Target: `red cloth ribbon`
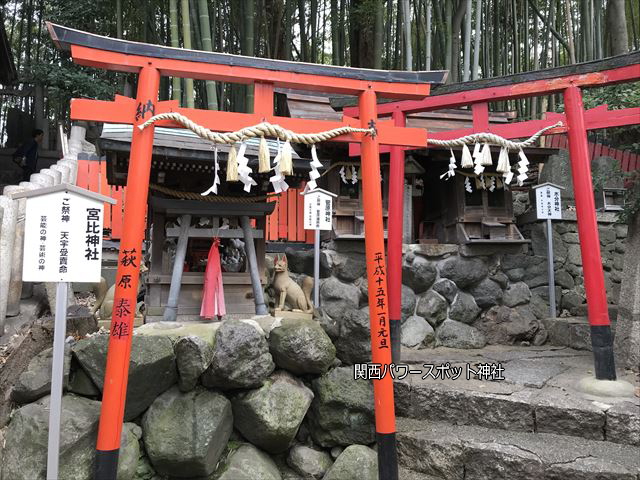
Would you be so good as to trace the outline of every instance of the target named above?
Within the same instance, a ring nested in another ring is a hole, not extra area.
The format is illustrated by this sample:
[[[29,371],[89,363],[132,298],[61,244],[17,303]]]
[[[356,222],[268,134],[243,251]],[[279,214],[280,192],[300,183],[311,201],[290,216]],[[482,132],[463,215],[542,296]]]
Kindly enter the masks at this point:
[[[220,238],[214,238],[213,242],[208,255],[208,259],[204,277],[204,283],[203,296],[200,316],[206,318],[213,318],[217,316],[225,315],[226,311],[224,297],[221,266],[219,250]]]

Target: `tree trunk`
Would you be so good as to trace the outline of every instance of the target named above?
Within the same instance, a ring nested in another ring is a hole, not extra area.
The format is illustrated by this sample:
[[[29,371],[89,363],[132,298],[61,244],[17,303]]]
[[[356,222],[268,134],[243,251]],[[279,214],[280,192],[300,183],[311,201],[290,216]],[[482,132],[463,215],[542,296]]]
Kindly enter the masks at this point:
[[[470,78],[471,35],[472,15],[472,0],[464,0],[466,4],[466,8],[464,30],[464,39],[463,74],[463,81],[468,81]]]
[[[213,51],[212,37],[212,33],[207,2],[207,0],[198,0],[198,9],[201,37],[202,49],[208,51]],[[215,81],[206,81],[207,103],[208,110],[218,110],[217,94],[216,90]]]
[[[339,31],[339,65],[345,65],[346,55],[346,26],[345,22],[346,14],[346,0],[340,0],[339,17],[341,21]]]
[[[425,70],[429,71],[431,68],[432,55],[431,48],[432,22],[432,0],[426,0],[426,22],[425,45]]]
[[[255,24],[254,20],[255,12],[254,8],[255,6],[254,0],[245,0],[244,11],[244,35],[242,49],[243,55],[250,56],[254,56],[255,40],[254,36],[255,34]],[[249,113],[253,112],[254,89],[252,85],[246,85],[246,96],[245,111]]]
[[[120,39],[121,39],[123,34],[122,23],[122,0],[116,0],[116,37]]]
[[[571,0],[565,0],[565,9],[567,29],[567,33],[569,48],[569,53],[570,61],[572,64],[576,63],[575,45],[574,38],[573,30],[571,4]]]
[[[169,0],[170,18],[171,46],[178,49],[180,47],[179,38],[178,15],[178,7],[177,0]],[[181,77],[173,77],[172,99],[181,103]]]
[[[481,32],[482,12],[482,0],[476,0],[475,24],[474,41],[473,63],[472,74],[472,80],[479,78],[480,49]]]
[[[607,36],[609,44],[609,50],[611,56],[616,55],[623,54],[628,52],[628,38],[625,5],[625,0],[608,0],[606,16],[607,30]]]
[[[382,0],[376,0],[375,5],[376,10],[375,13],[374,38],[374,63],[373,67],[376,69],[382,69],[383,36],[384,31],[383,24],[383,7]]]
[[[339,14],[338,7],[338,0],[331,0],[330,6],[331,28],[332,55],[332,65],[339,65],[339,39],[338,18]]]
[[[404,47],[404,66],[406,70],[413,70],[413,64],[412,42],[411,29],[411,14],[409,0],[402,0],[402,12],[403,20],[402,18]]]
[[[305,8],[305,0],[298,0],[299,23],[300,37],[300,61],[305,62],[307,61],[308,42],[307,37],[306,31]]]
[[[445,4],[445,22],[446,26],[445,35],[445,69],[450,72],[447,80],[448,84],[456,81],[453,77],[452,67],[453,35],[452,30],[453,32],[452,23],[453,23],[452,4],[449,0]]]
[[[500,25],[498,12],[499,6],[498,0],[494,0],[493,23],[493,34],[491,39],[493,46],[492,52],[493,54],[493,67],[492,76],[494,77],[499,76],[500,62],[500,40],[501,38],[499,34],[500,30]]]
[[[318,51],[317,42],[317,20],[318,0],[311,0],[310,13],[311,50],[310,55],[309,61],[313,63],[317,63],[317,55]]]
[[[460,37],[462,22],[465,16],[467,9],[467,3],[471,0],[462,0],[459,4],[451,23],[451,29],[450,33],[451,37],[451,82],[455,83],[460,81],[459,67],[460,59],[460,45],[461,41]]]
[[[602,24],[602,12],[603,8],[602,4],[602,0],[594,0],[595,34],[595,54],[597,59],[603,58],[603,47]]]
[[[284,28],[285,37],[284,48],[284,60],[292,60],[292,32],[293,28],[292,21],[294,7],[293,4],[294,0],[285,0]]]
[[[189,0],[181,0],[181,10],[183,30],[183,45],[185,49],[192,49],[191,38],[191,29],[189,7]],[[186,103],[188,108],[194,108],[194,97],[193,78],[186,78],[185,83]]]

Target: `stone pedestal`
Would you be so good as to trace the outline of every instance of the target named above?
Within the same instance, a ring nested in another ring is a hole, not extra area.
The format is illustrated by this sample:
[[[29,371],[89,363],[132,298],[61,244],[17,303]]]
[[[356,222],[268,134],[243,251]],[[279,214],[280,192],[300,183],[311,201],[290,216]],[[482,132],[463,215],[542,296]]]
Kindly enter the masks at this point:
[[[313,314],[300,311],[290,311],[278,309],[274,309],[273,313],[273,317],[285,319],[300,319],[313,320]]]

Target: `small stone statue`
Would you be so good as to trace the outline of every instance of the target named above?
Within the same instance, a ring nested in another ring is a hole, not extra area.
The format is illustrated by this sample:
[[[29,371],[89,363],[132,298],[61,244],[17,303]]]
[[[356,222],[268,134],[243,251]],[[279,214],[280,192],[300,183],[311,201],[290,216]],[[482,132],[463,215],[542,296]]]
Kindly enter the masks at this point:
[[[285,303],[289,305],[294,312],[313,313],[313,305],[311,299],[311,292],[313,288],[313,279],[307,276],[304,277],[302,288],[289,276],[287,258],[283,255],[278,255],[275,260],[274,271],[275,271],[272,285],[275,291],[276,305],[276,310],[285,310]]]

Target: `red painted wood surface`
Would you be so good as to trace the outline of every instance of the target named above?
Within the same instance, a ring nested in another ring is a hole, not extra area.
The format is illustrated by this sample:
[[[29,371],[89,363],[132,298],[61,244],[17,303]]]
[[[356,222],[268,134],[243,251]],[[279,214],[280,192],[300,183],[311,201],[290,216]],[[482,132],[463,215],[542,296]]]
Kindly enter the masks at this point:
[[[112,186],[107,183],[106,167],[106,161],[78,160],[78,166],[77,185],[91,191],[109,196],[118,202],[113,205],[105,205],[104,216],[104,228],[110,230],[109,234],[104,237],[111,240],[119,240],[122,234],[124,191],[124,187],[117,188]]]
[[[295,189],[291,188],[275,199],[269,200],[278,203],[272,214],[267,217],[266,224],[266,240],[269,242],[286,242],[313,243],[313,232],[304,231],[304,221],[303,217],[304,203],[303,196],[300,194],[304,188],[303,184],[300,188]]]
[[[609,156],[619,161],[622,171],[627,172],[631,172],[640,168],[640,156],[627,150],[622,150],[607,146],[600,143],[589,142],[588,153],[591,160],[604,156]],[[565,134],[550,135],[545,137],[545,146],[552,148],[568,149],[568,142]]]

